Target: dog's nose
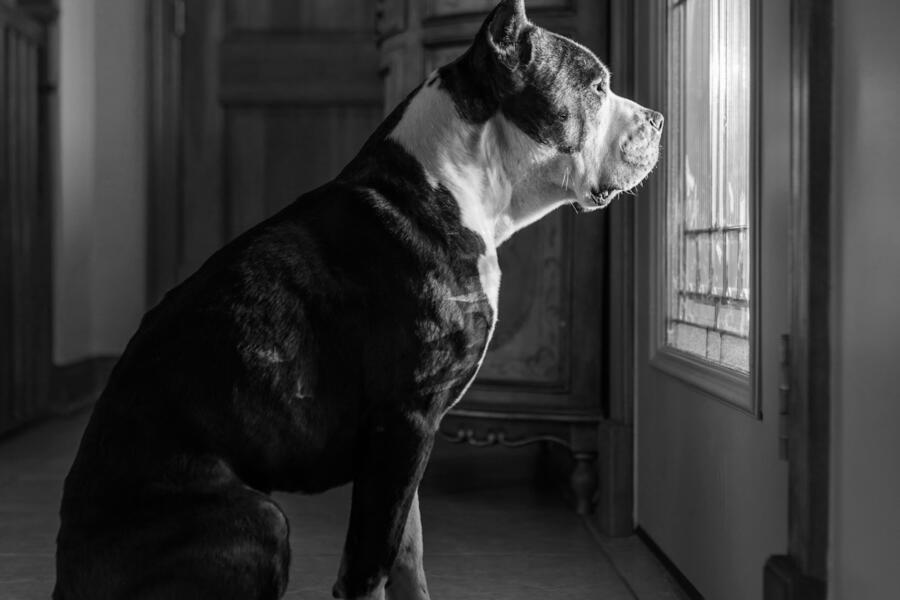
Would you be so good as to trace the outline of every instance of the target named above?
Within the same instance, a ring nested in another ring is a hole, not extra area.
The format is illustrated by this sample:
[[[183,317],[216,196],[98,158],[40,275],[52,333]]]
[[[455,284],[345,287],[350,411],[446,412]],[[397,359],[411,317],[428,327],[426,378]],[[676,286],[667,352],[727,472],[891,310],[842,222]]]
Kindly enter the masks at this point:
[[[663,127],[664,122],[664,118],[662,114],[658,112],[648,109],[646,112],[646,117],[649,123],[657,130],[661,131]]]

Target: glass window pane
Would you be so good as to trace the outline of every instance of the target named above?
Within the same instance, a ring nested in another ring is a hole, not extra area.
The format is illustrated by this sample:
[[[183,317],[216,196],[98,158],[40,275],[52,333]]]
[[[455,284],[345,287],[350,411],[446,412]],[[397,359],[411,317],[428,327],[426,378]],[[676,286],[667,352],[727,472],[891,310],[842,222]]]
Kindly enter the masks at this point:
[[[750,294],[749,208],[751,172],[751,0],[668,0],[668,104],[666,281],[668,298],[666,344],[725,367],[749,372]]]

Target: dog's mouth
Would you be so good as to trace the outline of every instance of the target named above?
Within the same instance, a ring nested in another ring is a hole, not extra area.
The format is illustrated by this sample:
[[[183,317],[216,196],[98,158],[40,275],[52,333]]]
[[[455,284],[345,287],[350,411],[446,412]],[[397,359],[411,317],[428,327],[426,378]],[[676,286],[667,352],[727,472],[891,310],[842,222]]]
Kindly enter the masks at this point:
[[[591,189],[588,197],[593,204],[599,208],[605,208],[621,190],[617,188],[609,187],[602,188],[597,188]]]
[[[571,204],[577,213],[602,209],[609,205],[615,196],[622,191],[620,188],[607,187],[591,189],[584,201],[573,201]]]

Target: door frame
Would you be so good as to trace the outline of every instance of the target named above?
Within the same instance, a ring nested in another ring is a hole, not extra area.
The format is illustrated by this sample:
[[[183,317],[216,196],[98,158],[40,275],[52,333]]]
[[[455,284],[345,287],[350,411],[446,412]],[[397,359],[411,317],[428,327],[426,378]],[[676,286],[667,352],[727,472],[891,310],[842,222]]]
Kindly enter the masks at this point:
[[[791,209],[791,299],[790,368],[787,414],[787,444],[789,467],[789,540],[786,554],[770,557],[765,566],[765,599],[814,600],[826,598],[829,525],[831,396],[829,375],[830,361],[831,207],[832,89],[833,56],[832,31],[833,0],[792,0],[791,11],[792,30],[791,51],[792,78]]]
[[[788,527],[789,541],[785,554],[771,557],[764,567],[764,598],[817,600],[826,598],[831,400],[828,374],[830,363],[830,324],[828,303],[830,280],[830,199],[832,76],[832,0],[791,0],[791,66],[792,72],[791,111],[790,336],[790,369],[785,420],[789,469]],[[634,341],[637,331],[635,262],[637,246],[634,204],[619,202],[610,211],[609,276],[631,285],[610,286],[609,331],[610,353],[610,403],[629,412],[625,419],[634,423],[634,395],[637,373]],[[611,0],[610,62],[618,92],[643,104],[649,101],[648,82],[656,80],[658,65],[654,64],[650,27],[637,21],[633,0]]]

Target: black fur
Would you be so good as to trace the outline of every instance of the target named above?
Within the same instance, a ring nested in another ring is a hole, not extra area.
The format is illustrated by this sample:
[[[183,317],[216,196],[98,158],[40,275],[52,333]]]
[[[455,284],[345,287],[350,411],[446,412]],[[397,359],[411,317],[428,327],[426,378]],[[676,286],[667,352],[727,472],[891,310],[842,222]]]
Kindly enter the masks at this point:
[[[289,555],[285,517],[266,493],[274,489],[316,492],[354,479],[354,503],[346,551],[355,557],[344,582],[346,594],[360,593],[392,564],[404,521],[373,517],[407,511],[409,486],[421,476],[439,418],[475,374],[494,316],[479,281],[477,262],[486,249],[482,238],[462,226],[458,205],[445,189],[431,189],[418,162],[385,136],[402,116],[404,103],[388,119],[335,181],[303,196],[286,209],[227,244],[145,316],[114,371],[94,411],[65,486],[58,543],[56,599],[169,598],[278,598],[286,586]]]

